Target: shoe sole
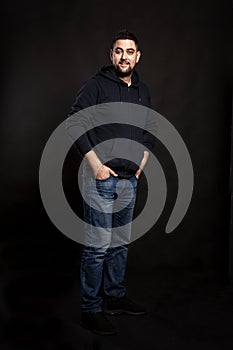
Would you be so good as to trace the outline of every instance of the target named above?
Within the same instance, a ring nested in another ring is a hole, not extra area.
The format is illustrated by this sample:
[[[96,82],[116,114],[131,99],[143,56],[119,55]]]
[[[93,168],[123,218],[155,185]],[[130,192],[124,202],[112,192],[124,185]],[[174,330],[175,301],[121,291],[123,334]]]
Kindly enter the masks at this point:
[[[93,329],[89,328],[82,324],[80,324],[82,328],[83,328],[90,331],[95,333],[95,334],[103,336],[111,335],[115,335],[119,332],[117,330],[115,331],[109,332],[111,331],[107,332],[102,332],[95,329]]]
[[[120,309],[116,309],[118,310],[105,310],[105,313],[109,315],[115,315],[126,314],[136,316],[146,315],[146,312],[145,311],[137,312],[127,311]]]

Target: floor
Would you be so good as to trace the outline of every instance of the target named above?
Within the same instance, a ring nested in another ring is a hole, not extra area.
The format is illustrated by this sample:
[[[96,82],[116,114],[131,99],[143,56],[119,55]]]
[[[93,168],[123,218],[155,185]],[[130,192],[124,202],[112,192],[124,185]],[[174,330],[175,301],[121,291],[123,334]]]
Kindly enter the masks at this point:
[[[152,271],[128,271],[126,281],[128,295],[147,308],[148,314],[144,316],[130,316],[122,315],[109,317],[119,330],[119,334],[112,336],[99,336],[81,328],[79,324],[80,312],[78,274],[76,269],[37,268],[33,270],[11,270],[2,272],[1,293],[1,322],[2,350],[35,350],[39,349],[60,350],[76,350],[101,349],[114,350],[155,349],[162,350],[169,349],[222,350],[233,349],[233,290],[230,286],[216,284],[201,274],[188,271],[164,269],[160,269]]]

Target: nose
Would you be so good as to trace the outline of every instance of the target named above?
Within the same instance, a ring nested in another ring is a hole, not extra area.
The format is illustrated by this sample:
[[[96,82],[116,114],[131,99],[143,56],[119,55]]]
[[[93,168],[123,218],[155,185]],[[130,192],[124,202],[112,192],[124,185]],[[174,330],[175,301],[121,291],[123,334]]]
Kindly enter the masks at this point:
[[[123,50],[122,53],[121,59],[122,57],[122,59],[126,59],[126,55],[127,57],[126,53],[127,52]]]

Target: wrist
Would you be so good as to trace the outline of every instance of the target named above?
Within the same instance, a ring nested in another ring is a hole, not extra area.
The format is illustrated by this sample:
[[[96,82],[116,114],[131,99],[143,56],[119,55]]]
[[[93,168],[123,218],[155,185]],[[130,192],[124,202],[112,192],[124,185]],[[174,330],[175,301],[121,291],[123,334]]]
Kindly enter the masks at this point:
[[[98,172],[101,168],[103,165],[101,162],[100,164],[98,164],[95,168],[95,172],[98,173]]]

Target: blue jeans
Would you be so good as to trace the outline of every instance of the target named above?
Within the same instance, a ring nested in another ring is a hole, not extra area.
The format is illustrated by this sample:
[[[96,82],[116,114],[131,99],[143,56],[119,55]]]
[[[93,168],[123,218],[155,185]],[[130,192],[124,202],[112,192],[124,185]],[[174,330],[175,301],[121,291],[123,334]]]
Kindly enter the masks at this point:
[[[128,179],[120,179],[111,175],[107,180],[95,180],[87,164],[84,168],[83,177],[84,209],[84,222],[85,244],[82,255],[80,276],[81,278],[81,309],[85,312],[89,311],[94,312],[102,311],[102,306],[103,300],[100,292],[102,285],[105,296],[110,299],[116,299],[125,295],[124,279],[126,266],[128,249],[126,245],[130,242],[131,226],[135,202],[137,183],[137,178],[133,176]]]

